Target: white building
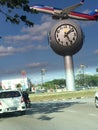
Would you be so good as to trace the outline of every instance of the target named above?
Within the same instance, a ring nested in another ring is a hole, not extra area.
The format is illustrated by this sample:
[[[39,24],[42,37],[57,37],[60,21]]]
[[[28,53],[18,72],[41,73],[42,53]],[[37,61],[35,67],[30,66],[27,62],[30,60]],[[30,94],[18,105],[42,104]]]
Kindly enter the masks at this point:
[[[7,80],[3,80],[1,81],[2,85],[2,88],[5,89],[16,89],[17,85],[20,84],[21,84],[22,88],[23,89],[27,89],[28,87],[28,78],[26,77],[24,78],[20,78]]]

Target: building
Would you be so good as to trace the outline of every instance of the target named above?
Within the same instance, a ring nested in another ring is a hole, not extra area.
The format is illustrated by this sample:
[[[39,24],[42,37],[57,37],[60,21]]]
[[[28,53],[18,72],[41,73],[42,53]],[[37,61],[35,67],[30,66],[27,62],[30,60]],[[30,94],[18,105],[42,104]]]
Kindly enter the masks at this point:
[[[19,84],[23,87],[20,89],[25,90],[28,88],[29,88],[29,82],[27,77],[23,77],[25,78],[20,78],[7,80],[3,80],[1,81],[2,87],[2,89],[17,89],[17,85]]]

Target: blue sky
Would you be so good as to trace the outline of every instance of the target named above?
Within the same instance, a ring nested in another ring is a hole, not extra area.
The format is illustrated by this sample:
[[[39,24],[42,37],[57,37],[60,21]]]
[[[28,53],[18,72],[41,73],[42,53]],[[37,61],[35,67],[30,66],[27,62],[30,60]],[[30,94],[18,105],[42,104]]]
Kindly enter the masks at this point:
[[[28,18],[34,22],[35,23],[33,28],[28,27],[22,23],[20,25],[16,25],[12,24],[9,22],[5,22],[5,18],[1,13],[0,15],[1,19],[0,20],[0,36],[2,36],[2,39],[0,39],[0,80],[5,79],[13,78],[22,76],[21,73],[22,70],[25,70],[27,75],[32,81],[33,83],[37,83],[41,82],[41,69],[44,68],[47,70],[45,75],[44,76],[44,81],[49,80],[61,78],[65,78],[65,72],[64,68],[63,57],[58,55],[53,52],[48,43],[47,36],[47,34],[51,27],[57,21],[51,20],[51,16],[44,14],[38,13],[40,14],[28,14]],[[96,74],[96,69],[98,66],[98,22],[84,21],[74,21],[76,22],[81,26],[85,35],[85,40],[82,48],[78,53],[73,56],[75,72],[77,72],[78,69],[80,64],[84,64],[88,67],[86,68],[85,69],[85,73]],[[29,5],[41,4],[60,8],[64,8],[73,4],[80,2],[79,0],[62,0],[62,2],[59,0],[31,0]],[[86,13],[91,11],[95,8],[98,7],[98,1],[89,0],[85,0],[85,2],[83,6],[79,7],[76,11],[84,12]]]

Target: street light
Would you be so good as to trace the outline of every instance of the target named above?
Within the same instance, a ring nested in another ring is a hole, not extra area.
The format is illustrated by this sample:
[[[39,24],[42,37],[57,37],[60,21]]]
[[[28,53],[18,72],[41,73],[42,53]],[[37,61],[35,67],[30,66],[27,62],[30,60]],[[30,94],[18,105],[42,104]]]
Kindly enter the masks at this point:
[[[85,64],[81,64],[80,67],[82,69],[83,77],[83,87],[84,85],[85,81],[84,83],[85,77],[84,70],[87,66]]]
[[[43,78],[46,72],[46,69],[42,68],[41,71],[41,82],[43,86]]]
[[[96,68],[96,72],[98,72],[98,68]]]

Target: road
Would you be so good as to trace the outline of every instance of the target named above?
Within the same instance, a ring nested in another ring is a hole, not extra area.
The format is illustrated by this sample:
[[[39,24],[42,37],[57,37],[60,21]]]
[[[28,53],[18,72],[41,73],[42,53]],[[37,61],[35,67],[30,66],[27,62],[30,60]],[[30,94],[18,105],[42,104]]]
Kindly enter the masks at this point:
[[[98,109],[96,108],[95,107],[94,103],[94,99],[73,99],[75,100],[58,101],[50,102],[38,103],[34,103],[32,104],[32,108],[29,110],[27,110],[26,114],[22,116],[21,117],[18,113],[9,115],[9,114],[5,116],[6,115],[1,116],[0,119],[0,129],[5,130],[97,130],[98,128]]]

